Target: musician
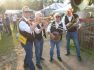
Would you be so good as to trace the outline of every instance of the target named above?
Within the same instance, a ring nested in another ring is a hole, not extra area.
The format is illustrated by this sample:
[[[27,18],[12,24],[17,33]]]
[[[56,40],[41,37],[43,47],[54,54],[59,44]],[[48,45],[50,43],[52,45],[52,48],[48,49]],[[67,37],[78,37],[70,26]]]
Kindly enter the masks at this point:
[[[55,45],[57,49],[57,57],[60,62],[62,62],[62,60],[60,56],[60,49],[62,45],[62,39],[63,29],[64,29],[63,25],[61,21],[61,15],[59,13],[55,13],[54,16],[54,21],[50,24],[48,25],[47,30],[47,31],[50,36],[50,47],[51,45],[50,50],[50,62],[53,62],[54,58],[53,60],[54,49]]]
[[[73,9],[71,8],[69,8],[67,12],[67,15],[65,17],[65,24],[68,30],[66,35],[66,39],[67,43],[66,41],[67,55],[66,53],[67,56],[70,55],[70,40],[72,36],[74,42],[77,53],[78,59],[79,60],[81,61],[80,50],[80,48],[78,40],[78,35],[77,30],[79,26],[78,21],[79,23],[79,18],[77,14],[73,14]],[[70,23],[71,23],[71,24],[70,25]]]
[[[35,23],[37,23],[38,24],[36,28],[35,29],[35,33],[34,31],[35,38],[34,42],[35,48],[36,62],[36,66],[40,69],[42,69],[42,67],[40,61],[45,59],[42,57],[43,49],[43,45],[44,41],[43,36],[43,34],[45,38],[46,37],[45,32],[45,27],[42,22],[42,13],[40,12],[36,12],[35,15]]]
[[[28,6],[24,6],[22,9],[22,18],[19,24],[19,31],[22,36],[27,39],[26,42],[26,44],[23,44],[21,41],[21,44],[25,51],[26,55],[25,56],[24,63],[24,67],[25,69],[28,68],[31,70],[35,70],[35,67],[32,60],[32,53],[33,39],[33,33],[32,35],[33,31],[34,25],[32,25],[31,21],[30,23],[31,11]]]

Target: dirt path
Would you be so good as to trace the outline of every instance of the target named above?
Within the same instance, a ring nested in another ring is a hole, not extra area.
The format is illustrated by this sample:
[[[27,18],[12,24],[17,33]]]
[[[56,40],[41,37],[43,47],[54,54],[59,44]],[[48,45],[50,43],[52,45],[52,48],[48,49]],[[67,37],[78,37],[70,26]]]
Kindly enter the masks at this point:
[[[50,58],[49,53],[49,49],[50,49],[48,40],[45,40],[44,48],[43,55],[44,59],[45,57],[45,61],[41,62],[43,70],[94,70],[94,61],[90,60],[88,60],[88,59],[83,56],[85,55],[82,55],[83,61],[81,62],[78,61],[75,53],[72,52],[70,56],[65,56],[65,53],[66,51],[64,46],[62,46],[61,51],[61,56],[63,60],[63,62],[59,62],[56,57],[56,49],[54,49],[54,57],[55,61],[52,63],[49,62],[49,56]],[[17,48],[16,46],[14,50],[15,53],[10,53],[12,54],[8,56],[10,57],[3,56],[3,60],[4,61],[0,62],[0,70],[24,70],[23,67],[23,62],[25,53],[22,47],[20,47],[20,44]],[[33,60],[35,65],[35,55],[33,55]],[[33,50],[33,54],[35,54],[34,51],[34,47]],[[37,68],[36,66],[36,70],[39,70]]]

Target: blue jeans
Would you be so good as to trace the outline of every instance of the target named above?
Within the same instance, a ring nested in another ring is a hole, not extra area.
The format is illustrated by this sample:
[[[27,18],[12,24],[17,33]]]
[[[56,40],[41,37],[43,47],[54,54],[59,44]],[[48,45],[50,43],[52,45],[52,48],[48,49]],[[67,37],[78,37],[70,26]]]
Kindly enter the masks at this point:
[[[67,47],[67,53],[70,53],[70,39],[72,36],[74,43],[74,44],[76,48],[77,55],[79,58],[80,54],[80,48],[78,40],[78,35],[77,31],[73,32],[67,32],[66,38],[67,42],[66,49]]]
[[[24,64],[27,64],[29,66],[30,70],[35,70],[35,67],[32,60],[32,52],[33,42],[27,42],[26,45],[22,45],[26,53],[24,61]]]
[[[34,43],[35,47],[35,51],[36,59],[36,64],[40,64],[40,57],[42,57],[43,47],[44,40],[42,38],[41,40],[35,39]]]
[[[50,47],[51,45],[50,50],[50,58],[53,58],[54,50],[55,45],[57,49],[57,57],[60,57],[60,48],[62,45],[62,40],[60,40],[56,42],[54,40],[50,40]]]

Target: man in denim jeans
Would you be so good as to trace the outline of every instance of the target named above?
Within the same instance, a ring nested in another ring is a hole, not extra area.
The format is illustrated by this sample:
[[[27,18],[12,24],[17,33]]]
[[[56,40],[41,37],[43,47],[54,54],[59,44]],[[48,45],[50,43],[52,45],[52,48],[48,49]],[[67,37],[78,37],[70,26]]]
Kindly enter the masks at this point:
[[[34,38],[34,45],[35,45],[36,65],[39,69],[42,69],[41,61],[43,61],[44,59],[42,55],[43,54],[43,48],[44,47],[43,44],[44,44],[44,37],[46,38],[46,36],[44,32],[46,27],[43,25],[44,23],[42,21],[43,14],[41,12],[37,12],[35,13],[35,23],[37,23],[37,25],[34,31],[34,36],[36,37]],[[43,37],[43,36],[45,36]]]
[[[67,56],[70,55],[70,40],[72,36],[74,42],[77,54],[78,60],[81,61],[80,50],[79,42],[78,39],[78,35],[77,30],[79,26],[78,21],[79,23],[79,18],[77,14],[73,14],[73,9],[71,8],[69,8],[67,12],[67,15],[65,17],[65,24],[68,30],[66,36],[67,43],[66,41],[67,55],[66,53]],[[69,22],[75,23],[73,24],[68,26],[66,25],[71,24]],[[75,20],[74,21],[74,19],[75,19]]]
[[[33,29],[35,28],[35,24],[34,26],[33,22],[31,22],[30,18],[32,14],[31,15],[31,11],[29,7],[28,6],[24,6],[22,9],[22,18],[20,22],[19,23],[19,32],[23,37],[27,39],[26,42],[26,43],[25,45],[22,41],[21,44],[25,51],[26,55],[25,54],[24,65],[24,69],[27,70],[27,69],[31,70],[35,70],[35,68],[32,58],[32,56],[33,52],[32,54],[33,48],[32,50],[34,38],[33,33]]]
[[[57,57],[60,62],[62,62],[62,60],[60,56],[60,49],[62,46],[62,35],[64,26],[62,22],[61,21],[61,15],[59,13],[55,13],[54,16],[54,21],[50,24],[48,26],[47,31],[50,36],[50,47],[51,45],[50,50],[50,62],[53,62],[54,58],[53,60],[54,49],[55,45],[57,49]],[[58,37],[59,35],[60,37],[61,38]]]

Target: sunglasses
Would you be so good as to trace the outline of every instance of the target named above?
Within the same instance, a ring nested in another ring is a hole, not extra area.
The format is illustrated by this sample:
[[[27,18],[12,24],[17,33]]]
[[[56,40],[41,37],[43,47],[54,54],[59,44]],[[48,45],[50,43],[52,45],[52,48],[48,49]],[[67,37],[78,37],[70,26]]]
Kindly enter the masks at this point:
[[[60,18],[62,16],[56,16],[56,18]]]

